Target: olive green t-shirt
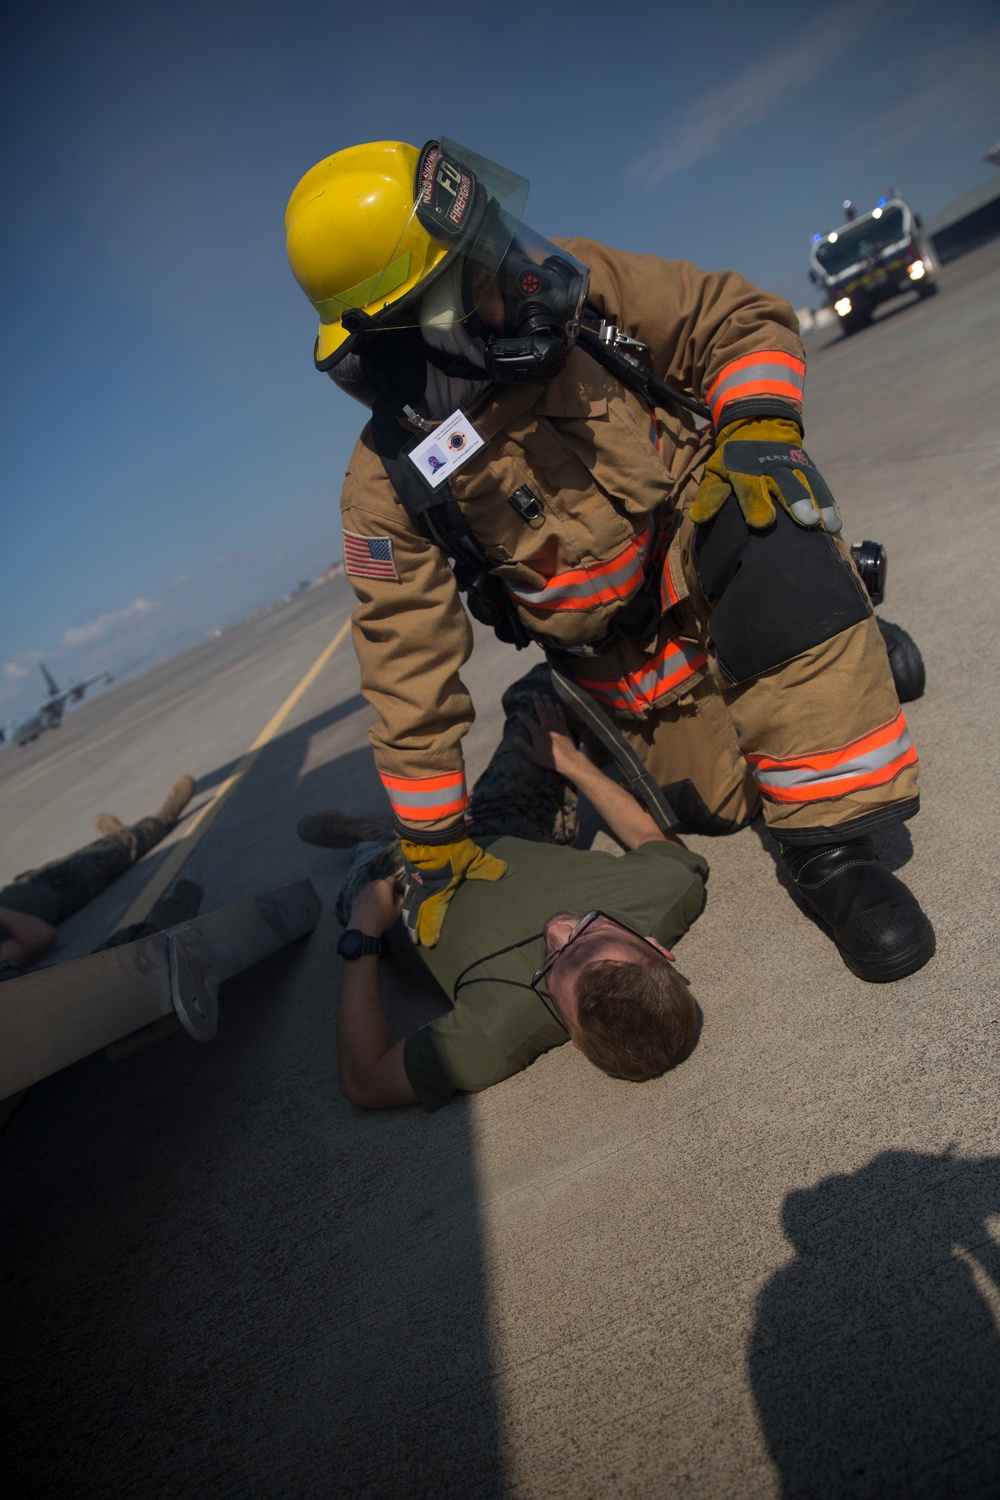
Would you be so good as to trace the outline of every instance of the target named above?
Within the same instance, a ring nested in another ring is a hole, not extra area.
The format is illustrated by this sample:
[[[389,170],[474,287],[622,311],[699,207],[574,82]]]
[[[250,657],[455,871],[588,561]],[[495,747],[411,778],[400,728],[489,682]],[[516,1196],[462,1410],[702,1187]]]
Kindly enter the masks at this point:
[[[450,1013],[425,1025],[405,1041],[404,1070],[420,1102],[430,1111],[443,1106],[456,1091],[475,1092],[514,1074],[549,1049],[569,1040],[566,1027],[530,987],[531,976],[544,960],[543,924],[557,911],[603,910],[669,947],[686,931],[702,909],[708,866],[702,857],[664,841],[652,841],[622,856],[502,837],[481,842],[509,864],[507,874],[497,882],[465,881],[450,903],[439,945],[399,954],[410,968],[415,957],[454,1003]]]

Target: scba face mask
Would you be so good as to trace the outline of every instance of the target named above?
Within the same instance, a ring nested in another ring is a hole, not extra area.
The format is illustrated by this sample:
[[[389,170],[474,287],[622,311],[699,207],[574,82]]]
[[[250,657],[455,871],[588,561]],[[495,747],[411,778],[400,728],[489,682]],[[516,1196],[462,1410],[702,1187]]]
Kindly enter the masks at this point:
[[[501,264],[484,276],[481,264],[463,262],[437,281],[424,298],[421,316],[422,337],[432,350],[464,355],[470,366],[463,374],[503,383],[545,382],[561,370],[577,337],[589,283],[589,270],[573,257],[526,226],[520,226]]]
[[[497,274],[496,285],[503,303],[503,329],[500,333],[484,324],[481,311],[474,314],[475,330],[485,339],[485,362],[488,378],[501,383],[546,382],[561,370],[577,338],[589,284],[589,269],[568,253],[523,224],[517,230]]]

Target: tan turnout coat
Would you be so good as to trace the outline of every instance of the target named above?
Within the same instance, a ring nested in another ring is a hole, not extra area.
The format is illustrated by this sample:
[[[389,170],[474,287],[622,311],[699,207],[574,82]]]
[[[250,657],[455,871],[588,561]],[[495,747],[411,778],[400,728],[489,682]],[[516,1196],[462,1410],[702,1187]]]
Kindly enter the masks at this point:
[[[629,732],[663,784],[696,774],[705,805],[740,819],[754,808],[757,797],[714,675],[706,632],[707,609],[690,562],[691,523],[683,519],[712,446],[712,429],[676,409],[652,411],[578,347],[560,374],[544,385],[490,388],[469,413],[486,445],[450,478],[452,492],[534,640],[570,654],[562,659]],[[474,715],[460,672],[471,651],[471,628],[445,556],[415,529],[391,486],[366,427],[353,453],[342,494],[346,559],[359,537],[391,543],[391,576],[373,577],[346,564],[359,603],[352,621],[362,689],[379,716],[371,734],[378,770],[402,825],[437,834],[461,813],[464,802],[462,740]],[[776,375],[775,391],[785,403],[795,399],[781,372],[805,368],[795,315],[788,303],[731,272],[704,273],[689,263],[615,251],[588,240],[560,241],[591,270],[589,304],[649,347],[654,372],[719,410],[745,377]],[[663,613],[659,631],[647,642],[623,642],[598,658],[577,653],[606,639],[613,619],[655,571]],[[508,501],[524,485],[542,505],[540,519],[527,522]],[[796,815],[778,807],[774,819]]]

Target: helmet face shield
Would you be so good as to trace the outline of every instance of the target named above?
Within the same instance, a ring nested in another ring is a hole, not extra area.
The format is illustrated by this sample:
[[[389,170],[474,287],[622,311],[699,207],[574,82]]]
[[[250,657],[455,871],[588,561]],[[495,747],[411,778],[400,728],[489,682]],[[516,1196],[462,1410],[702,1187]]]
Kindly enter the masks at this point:
[[[454,309],[457,318],[468,316],[496,276],[518,226],[529,189],[528,181],[444,137],[428,143],[420,153],[415,176],[413,208],[389,251],[384,265],[366,280],[315,306],[325,321],[344,318],[344,326],[356,332],[420,327],[422,298],[430,285],[460,257],[464,273],[453,281],[460,289],[463,306]],[[434,267],[400,295],[413,278],[412,242],[416,239],[431,242]]]

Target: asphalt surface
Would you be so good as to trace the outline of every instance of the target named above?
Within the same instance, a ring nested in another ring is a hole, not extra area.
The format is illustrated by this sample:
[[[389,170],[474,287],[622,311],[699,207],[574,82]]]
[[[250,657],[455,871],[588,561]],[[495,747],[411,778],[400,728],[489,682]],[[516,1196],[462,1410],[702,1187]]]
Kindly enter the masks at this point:
[[[706,1019],[696,1052],[666,1079],[639,1086],[609,1081],[564,1047],[505,1084],[427,1117],[419,1109],[364,1113],[335,1090],[336,921],[327,909],[316,933],[223,988],[219,1037],[202,1047],[180,1032],[112,1063],[102,1052],[33,1087],[1,1136],[6,1492],[20,1496],[124,1497],[983,1496],[1000,1494],[1000,1128],[997,1121],[998,978],[996,961],[997,477],[1000,442],[1000,244],[946,266],[939,297],[894,305],[850,341],[826,329],[809,340],[808,447],[839,498],[850,537],[882,540],[891,554],[886,616],[911,630],[927,658],[928,693],[906,710],[923,762],[921,815],[881,841],[937,926],[938,956],[915,977],[877,988],[855,978],[784,888],[763,830],[692,842],[713,864],[707,910],[680,950]],[[131,820],[153,810],[183,770],[199,777],[189,827],[341,627],[351,604],[340,579],[77,708],[55,734],[0,755],[0,878],[86,843],[101,810]],[[329,904],[347,858],[297,843],[295,819],[318,806],[382,809],[349,640],[341,645],[240,779],[185,865],[212,909],[309,874]],[[56,961],[87,952],[121,920],[170,854],[166,844],[63,928]],[[481,633],[468,679],[481,713],[468,745],[474,775],[497,732],[499,690],[526,662]],[[434,1010],[434,999],[389,980],[393,1025],[401,1033]]]

